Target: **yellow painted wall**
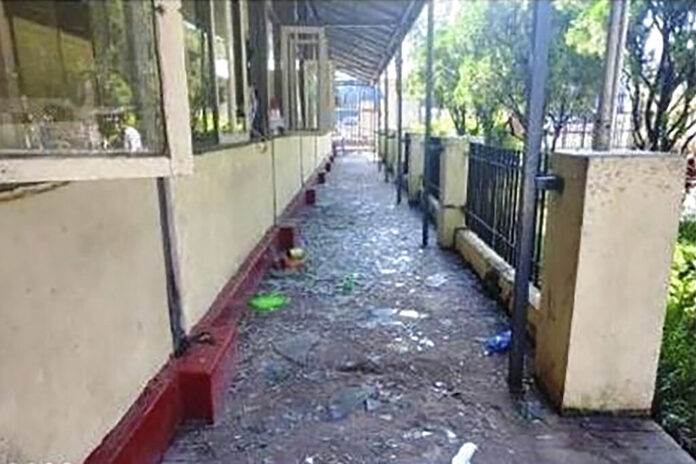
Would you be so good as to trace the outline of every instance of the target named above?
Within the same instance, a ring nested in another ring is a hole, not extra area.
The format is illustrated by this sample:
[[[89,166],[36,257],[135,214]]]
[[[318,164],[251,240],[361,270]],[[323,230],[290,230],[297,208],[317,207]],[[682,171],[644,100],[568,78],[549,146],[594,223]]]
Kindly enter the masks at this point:
[[[302,163],[303,173],[303,179],[305,183],[314,172],[318,164],[317,162],[318,158],[315,156],[316,148],[316,136],[303,134],[301,137]]]
[[[174,182],[174,202],[178,248],[181,260],[182,293],[185,323],[188,330],[205,314],[221,289],[235,273],[262,237],[274,224],[274,214],[280,214],[302,187],[301,173],[306,181],[324,158],[315,155],[315,143],[326,147],[327,141],[315,141],[316,137],[313,133],[276,138],[270,143],[254,144],[206,153],[196,157],[194,175],[178,178]],[[330,141],[330,133],[321,137]],[[275,193],[273,182],[275,177]]]
[[[289,136],[274,139],[275,181],[276,179],[276,214],[280,215],[292,199],[302,186],[302,169],[300,157],[300,136]]]
[[[326,159],[332,152],[332,133],[330,132],[323,135],[318,136],[318,143],[317,143],[319,159],[322,160]]]
[[[171,353],[164,261],[156,186],[154,179],[76,182],[49,191],[0,203],[0,329],[0,462],[82,462],[122,417]],[[274,217],[301,189],[300,136],[289,136],[268,143],[240,146],[195,156],[195,174],[172,179],[173,222],[186,328],[190,329],[207,311],[217,295],[274,222]],[[302,135],[308,175],[315,170],[314,135]],[[275,172],[277,205],[274,212],[273,143],[277,149]]]
[[[536,374],[557,406],[563,410],[649,412],[652,404],[662,331],[672,251],[676,236],[683,192],[684,159],[672,154],[620,152],[608,153],[577,152],[555,154],[551,159],[552,170],[564,179],[564,190],[550,194],[544,248],[545,254],[542,296],[535,355]]]
[[[195,158],[194,174],[176,179],[174,183],[174,202],[178,248],[180,255],[184,317],[188,330],[204,315],[223,286],[233,276],[249,253],[274,223],[271,142],[244,146],[206,153]]]
[[[0,203],[0,322],[0,462],[81,462],[115,425],[165,361],[171,349],[168,318],[165,275],[155,180],[130,180],[73,183],[48,192]]]

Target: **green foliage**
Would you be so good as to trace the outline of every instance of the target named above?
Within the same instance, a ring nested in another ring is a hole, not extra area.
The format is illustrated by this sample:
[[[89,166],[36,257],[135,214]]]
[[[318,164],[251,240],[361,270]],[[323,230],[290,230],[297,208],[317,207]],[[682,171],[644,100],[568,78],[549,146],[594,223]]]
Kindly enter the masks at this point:
[[[680,225],[679,238],[673,260],[658,373],[655,402],[655,413],[657,419],[667,431],[675,437],[691,454],[696,455],[696,222],[686,221]]]
[[[532,6],[530,2],[517,2],[476,0],[466,4],[453,21],[437,25],[433,51],[434,96],[435,104],[448,109],[458,134],[482,135],[488,143],[500,143],[509,133],[522,140],[526,124],[526,89],[529,73],[529,58],[531,50],[531,24]],[[578,49],[568,44],[567,36],[573,23],[589,6],[579,0],[559,0],[553,11],[552,24],[552,40],[549,56],[550,73],[547,88],[547,126],[553,137],[554,144],[563,127],[574,117],[585,116],[591,112],[596,94],[596,84],[601,73],[601,60],[596,56]],[[417,44],[416,69],[408,78],[410,92],[421,96],[424,92],[425,68],[425,37],[418,34],[414,40]],[[510,127],[521,127],[522,131],[511,131]]]
[[[566,35],[566,41],[567,45],[574,48],[580,53],[586,55],[593,55],[599,57],[603,57],[606,46],[606,32],[607,20],[609,13],[609,0],[589,0],[589,5],[587,0],[558,0],[557,3],[562,10],[574,12],[574,17],[571,22],[570,27]]]
[[[633,116],[633,138],[638,148],[654,151],[671,151],[681,146],[684,151],[690,142],[696,138],[696,43],[696,3],[692,0],[634,0],[631,5],[631,19],[628,30],[626,70],[630,89],[630,96],[635,109]]]

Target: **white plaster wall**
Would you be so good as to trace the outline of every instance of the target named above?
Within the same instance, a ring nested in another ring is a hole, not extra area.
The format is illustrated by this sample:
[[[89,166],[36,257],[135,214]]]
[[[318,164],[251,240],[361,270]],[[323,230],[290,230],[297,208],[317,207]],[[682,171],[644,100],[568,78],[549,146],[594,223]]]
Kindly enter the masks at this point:
[[[81,462],[116,424],[166,360],[171,348],[168,320],[165,274],[155,181],[150,180],[76,182],[47,192],[0,203],[0,318],[0,462]]]

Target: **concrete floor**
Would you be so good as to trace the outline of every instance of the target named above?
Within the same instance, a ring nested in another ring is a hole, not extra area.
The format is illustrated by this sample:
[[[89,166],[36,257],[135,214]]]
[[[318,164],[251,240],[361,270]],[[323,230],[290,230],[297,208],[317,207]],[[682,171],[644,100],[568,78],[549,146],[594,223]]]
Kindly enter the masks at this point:
[[[505,383],[507,359],[504,355],[484,356],[481,342],[507,325],[495,302],[484,295],[480,283],[456,255],[433,246],[421,250],[420,213],[404,204],[396,207],[394,185],[385,183],[375,164],[362,154],[349,154],[338,159],[325,185],[318,188],[318,205],[303,212],[297,221],[308,256],[306,269],[299,272],[270,271],[261,285],[261,291],[280,291],[291,298],[290,305],[263,317],[250,310],[241,322],[238,373],[229,390],[225,415],[216,425],[190,423],[180,429],[163,462],[170,464],[252,463],[257,464],[393,463],[448,464],[465,441],[479,446],[472,463],[654,463],[685,464],[694,462],[651,420],[616,418],[563,418],[555,415],[532,386],[524,401],[511,400]]]

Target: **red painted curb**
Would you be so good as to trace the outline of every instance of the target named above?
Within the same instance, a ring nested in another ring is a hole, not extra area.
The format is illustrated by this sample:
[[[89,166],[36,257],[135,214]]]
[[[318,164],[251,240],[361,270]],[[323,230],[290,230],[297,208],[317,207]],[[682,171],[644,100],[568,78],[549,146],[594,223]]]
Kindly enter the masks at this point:
[[[84,461],[88,464],[100,464],[104,463],[117,464],[158,463],[173,437],[176,428],[182,421],[184,416],[179,385],[175,370],[170,360],[148,384],[138,398],[118,424],[105,438],[102,442]]]
[[[305,204],[308,205],[312,205],[316,204],[316,190],[314,189],[309,189],[305,190]]]
[[[160,462],[174,436],[177,427],[187,419],[200,419],[213,423],[222,411],[225,391],[235,373],[237,342],[237,323],[246,307],[246,302],[258,285],[267,269],[272,265],[279,246],[287,240],[281,239],[282,229],[289,229],[294,243],[295,228],[291,226],[281,228],[274,226],[264,236],[248,256],[238,271],[228,282],[218,295],[208,311],[192,329],[190,339],[194,341],[182,358],[170,358],[143,390],[134,403],[114,428],[85,460],[84,464],[156,464]],[[300,190],[278,219],[278,223],[288,222],[306,203],[310,191]],[[324,174],[317,169],[307,182],[311,185],[315,182],[323,183]]]
[[[278,228],[277,238],[277,243],[280,250],[287,250],[293,247],[295,243],[296,230],[294,226],[282,226]]]

